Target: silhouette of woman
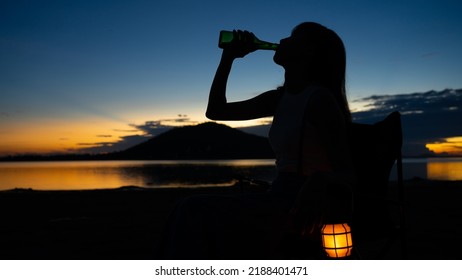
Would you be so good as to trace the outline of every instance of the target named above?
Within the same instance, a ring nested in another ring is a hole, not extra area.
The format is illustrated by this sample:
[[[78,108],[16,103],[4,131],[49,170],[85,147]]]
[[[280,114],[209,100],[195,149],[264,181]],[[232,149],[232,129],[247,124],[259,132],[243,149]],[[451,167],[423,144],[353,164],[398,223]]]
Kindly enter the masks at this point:
[[[165,242],[166,249],[165,258],[201,259],[258,259],[277,258],[275,251],[281,220],[291,207],[301,189],[314,174],[335,174],[336,180],[351,181],[353,176],[348,147],[346,127],[351,118],[345,94],[345,68],[346,62],[344,45],[335,32],[317,23],[305,22],[295,27],[289,37],[281,40],[273,61],[285,69],[285,79],[283,87],[265,92],[251,99],[238,102],[226,102],[226,89],[228,77],[235,59],[241,58],[254,51],[249,43],[253,35],[246,31],[235,31],[248,40],[236,42],[224,50],[211,87],[206,116],[214,120],[245,120],[266,117],[274,117],[269,135],[269,139],[275,153],[278,173],[268,192],[262,195],[218,196],[205,196],[189,198],[179,205],[173,214],[169,227],[169,236]]]

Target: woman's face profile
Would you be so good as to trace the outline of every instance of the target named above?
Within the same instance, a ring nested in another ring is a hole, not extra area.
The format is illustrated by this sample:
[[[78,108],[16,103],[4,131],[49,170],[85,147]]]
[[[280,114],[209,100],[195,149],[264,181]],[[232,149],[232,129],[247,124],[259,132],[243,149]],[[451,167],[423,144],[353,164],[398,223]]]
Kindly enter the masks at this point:
[[[311,56],[310,45],[306,37],[300,32],[295,31],[288,37],[280,40],[280,44],[274,55],[273,60],[275,63],[283,67],[287,70],[287,68],[294,67],[299,67],[302,65],[306,65],[309,60]]]

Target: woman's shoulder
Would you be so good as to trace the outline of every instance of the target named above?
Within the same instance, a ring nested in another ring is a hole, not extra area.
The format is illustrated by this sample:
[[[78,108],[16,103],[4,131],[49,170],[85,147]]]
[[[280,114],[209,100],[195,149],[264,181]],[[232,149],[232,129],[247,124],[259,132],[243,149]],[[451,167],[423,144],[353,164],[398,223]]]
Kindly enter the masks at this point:
[[[262,98],[266,99],[272,103],[276,103],[276,105],[284,94],[284,89],[281,87],[276,88],[278,89],[272,89],[262,93],[260,96]]]
[[[331,90],[325,87],[314,87],[311,89],[309,101],[310,99],[309,106],[313,109],[322,110],[326,108],[327,107],[337,106],[337,102],[335,97]]]

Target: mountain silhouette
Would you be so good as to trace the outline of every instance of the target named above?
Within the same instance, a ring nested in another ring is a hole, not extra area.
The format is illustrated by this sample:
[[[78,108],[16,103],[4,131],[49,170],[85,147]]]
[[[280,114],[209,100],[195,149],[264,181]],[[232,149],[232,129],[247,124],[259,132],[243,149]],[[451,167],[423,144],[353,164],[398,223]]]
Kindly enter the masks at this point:
[[[116,154],[117,158],[130,159],[170,159],[174,160],[183,159],[261,159],[274,158],[274,154],[271,148],[267,138],[243,132],[225,125],[212,122],[207,122],[197,125],[174,128],[147,141]]]

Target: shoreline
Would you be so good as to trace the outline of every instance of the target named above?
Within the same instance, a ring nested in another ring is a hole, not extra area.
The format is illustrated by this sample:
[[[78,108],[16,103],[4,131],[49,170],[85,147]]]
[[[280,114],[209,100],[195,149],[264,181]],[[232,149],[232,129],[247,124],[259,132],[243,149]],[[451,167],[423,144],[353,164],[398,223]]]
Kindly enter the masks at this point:
[[[20,189],[0,191],[0,219],[2,223],[0,234],[0,259],[20,260],[35,259],[153,259],[154,249],[161,235],[169,214],[178,200],[187,196],[201,194],[236,194],[241,192],[240,187],[156,188],[144,188],[128,186],[114,189],[55,191]],[[462,181],[440,181],[420,179],[405,180],[407,200],[407,228],[408,258],[418,260],[462,259],[453,253],[462,248],[462,244],[450,241],[459,238],[462,234]],[[244,192],[262,192],[256,187],[245,187]]]

